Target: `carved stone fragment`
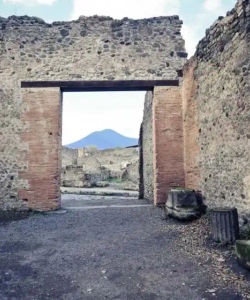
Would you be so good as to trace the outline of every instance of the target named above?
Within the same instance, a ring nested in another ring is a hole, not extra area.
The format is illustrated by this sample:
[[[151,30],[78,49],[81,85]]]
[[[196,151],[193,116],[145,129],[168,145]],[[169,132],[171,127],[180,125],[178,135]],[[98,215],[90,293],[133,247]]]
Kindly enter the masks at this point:
[[[224,243],[234,243],[239,236],[239,230],[238,213],[236,208],[230,208],[224,207],[226,208],[217,208],[212,210],[211,217],[211,225],[212,237],[214,241]]]

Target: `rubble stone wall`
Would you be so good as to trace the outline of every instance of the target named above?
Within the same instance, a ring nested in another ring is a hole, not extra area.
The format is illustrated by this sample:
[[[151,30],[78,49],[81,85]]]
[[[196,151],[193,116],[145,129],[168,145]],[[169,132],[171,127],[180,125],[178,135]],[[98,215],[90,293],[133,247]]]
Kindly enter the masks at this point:
[[[154,186],[153,181],[154,183],[153,175],[154,171],[153,170],[153,120],[152,116],[153,102],[153,92],[147,92],[145,97],[144,108],[142,127],[142,137],[141,141],[142,145],[142,161],[143,163],[141,167],[143,181],[142,185],[144,198],[153,202],[154,198]]]
[[[78,156],[79,156],[78,151],[79,153],[78,149],[71,149],[66,147],[62,147],[62,168],[67,167],[65,166],[77,164]]]
[[[49,24],[38,18],[24,16],[24,17],[12,16],[8,18],[0,18],[0,135],[1,139],[0,148],[0,209],[21,209],[28,205],[18,197],[18,191],[29,185],[28,181],[20,178],[19,174],[26,170],[28,162],[24,153],[28,151],[28,143],[21,138],[21,133],[25,125],[21,117],[24,107],[20,84],[22,80],[95,80],[170,79],[177,79],[181,74],[181,70],[186,60],[187,55],[184,48],[184,42],[180,33],[182,23],[177,16],[135,20],[125,19],[117,20],[107,17],[82,17],[75,21],[69,22],[56,22]]]
[[[185,148],[185,158],[186,184],[192,188],[200,187],[205,197],[209,207],[220,206],[236,206],[240,212],[250,211],[250,93],[249,85],[250,79],[250,4],[249,0],[238,0],[236,7],[223,18],[219,18],[207,31],[204,39],[200,41],[196,53],[184,69],[184,83],[183,87],[185,96],[183,101]],[[201,171],[198,171],[198,164]]]
[[[29,191],[31,179],[25,175],[35,157],[30,157],[29,153],[38,151],[35,144],[23,137],[27,132],[27,123],[24,118],[26,107],[20,86],[21,80],[91,80],[176,79],[182,76],[183,68],[187,55],[184,49],[184,42],[180,34],[181,22],[177,16],[135,20],[125,19],[117,20],[107,17],[83,17],[73,22],[55,22],[49,25],[37,18],[11,16],[6,19],[0,17],[0,204],[0,209],[24,209],[28,207],[25,192]],[[200,189],[205,197],[209,207],[220,206],[235,206],[242,212],[250,211],[250,101],[249,76],[250,64],[249,56],[250,40],[250,0],[238,0],[234,9],[223,18],[219,18],[206,32],[205,38],[201,40],[193,57],[184,68],[184,75],[181,94],[182,100],[175,112],[179,121],[173,119],[172,130],[176,124],[180,139],[178,144],[174,135],[167,141],[168,119],[173,111],[167,108],[167,98],[156,91],[157,100],[149,91],[146,98],[143,127],[143,160],[144,196],[152,201],[153,194],[160,192],[153,188],[153,169],[160,180],[154,183],[156,188],[161,183],[160,199],[166,197],[162,192],[164,188],[167,170],[173,170],[172,161],[166,162],[176,149],[182,152],[183,157],[178,156],[179,162],[184,165],[185,179],[183,173],[177,174],[182,169],[175,165],[176,174],[173,173],[171,184],[185,185],[190,188]],[[160,116],[154,138],[153,142],[152,126],[154,119],[151,113],[153,105]],[[37,128],[35,143],[51,132],[45,125]],[[181,115],[183,120],[183,143],[180,125]],[[156,163],[165,162],[159,169]],[[164,114],[159,104],[162,100]],[[153,168],[153,159],[157,160]],[[176,95],[181,92],[176,88]],[[60,106],[57,114],[60,116]]]

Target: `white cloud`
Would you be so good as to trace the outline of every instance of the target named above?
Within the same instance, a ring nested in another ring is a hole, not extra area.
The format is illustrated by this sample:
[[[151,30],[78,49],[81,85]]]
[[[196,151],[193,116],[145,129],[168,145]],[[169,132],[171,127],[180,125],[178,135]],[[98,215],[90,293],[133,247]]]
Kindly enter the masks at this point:
[[[57,0],[4,0],[4,3],[8,3],[19,4],[30,6],[39,4],[42,5],[51,5]]]
[[[65,145],[76,141],[95,131],[99,131],[105,129],[112,129],[126,136],[138,138],[140,126],[143,116],[143,112],[145,92],[97,92],[71,93],[65,92],[63,95],[63,127],[62,144]]]
[[[208,11],[216,11],[220,9],[221,9],[222,5],[222,0],[205,0],[204,3],[204,8]]]
[[[184,24],[182,28],[182,35],[185,41],[185,47],[189,57],[193,55],[196,49],[196,47],[200,37],[195,27],[196,26],[188,25]]]
[[[114,18],[120,19],[126,17],[137,19],[143,18],[147,18],[151,17],[160,16],[174,15],[179,13],[181,1],[179,0],[156,0],[152,1],[138,0],[128,0],[124,1],[118,0],[74,0],[72,19],[77,19],[81,15],[87,16],[98,15],[110,16]]]

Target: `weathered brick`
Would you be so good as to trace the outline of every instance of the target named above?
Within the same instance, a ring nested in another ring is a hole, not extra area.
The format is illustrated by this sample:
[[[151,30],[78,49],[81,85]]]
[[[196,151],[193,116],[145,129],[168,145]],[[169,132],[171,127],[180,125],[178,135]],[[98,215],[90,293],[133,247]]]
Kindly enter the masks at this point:
[[[183,133],[182,110],[182,100],[179,87],[155,87],[154,91],[153,112],[153,137],[154,153],[153,157],[154,161],[154,201],[155,205],[166,203],[166,195],[170,188],[174,186],[185,186],[184,173],[183,146]]]
[[[28,148],[26,155],[28,166],[27,170],[19,173],[19,178],[28,182],[28,188],[20,190],[18,192],[19,199],[25,201],[30,209],[41,211],[51,210],[60,207],[60,176],[61,168],[60,164],[61,156],[61,93],[59,88],[49,88],[45,89],[23,89],[23,99],[26,110],[22,116],[27,125],[26,132],[21,133],[23,140],[27,142]]]

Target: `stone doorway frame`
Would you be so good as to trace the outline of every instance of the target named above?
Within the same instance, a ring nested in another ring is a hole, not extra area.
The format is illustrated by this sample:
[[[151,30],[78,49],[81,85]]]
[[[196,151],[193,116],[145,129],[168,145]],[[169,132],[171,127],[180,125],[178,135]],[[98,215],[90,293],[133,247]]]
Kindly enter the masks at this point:
[[[60,208],[61,202],[60,186],[61,168],[61,147],[62,125],[62,92],[116,91],[153,91],[153,151],[154,205],[160,205],[165,202],[167,192],[171,186],[185,186],[184,176],[183,141],[182,102],[180,89],[178,80],[122,80],[120,81],[22,81],[21,84],[22,95],[25,106],[22,118],[25,124],[25,129],[21,137],[27,144],[27,150],[26,154],[27,162],[27,170],[19,175],[27,184],[27,188],[18,191],[19,199],[26,201],[28,208],[38,211],[47,211]]]

